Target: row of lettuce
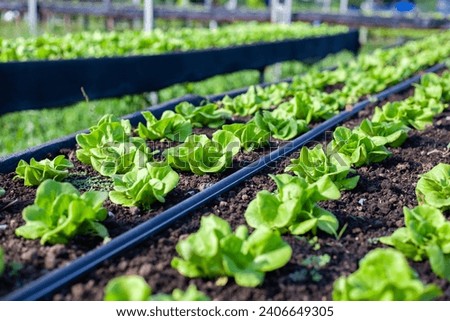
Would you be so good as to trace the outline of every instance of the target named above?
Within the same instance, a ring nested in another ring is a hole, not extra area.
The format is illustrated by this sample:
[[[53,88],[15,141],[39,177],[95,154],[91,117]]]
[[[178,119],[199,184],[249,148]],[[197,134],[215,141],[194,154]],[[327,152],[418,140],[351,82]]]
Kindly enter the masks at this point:
[[[450,73],[446,72],[441,78],[433,74],[425,75],[412,97],[400,102],[389,103],[377,109],[371,120],[366,119],[357,127],[352,130],[345,127],[337,127],[333,134],[333,139],[325,149],[319,144],[312,148],[302,147],[299,159],[292,159],[286,170],[295,174],[270,175],[277,185],[276,192],[260,191],[250,203],[244,215],[248,225],[254,228],[254,232],[249,235],[247,226],[241,225],[234,232],[226,221],[214,215],[202,217],[199,230],[178,243],[176,249],[179,256],[172,259],[172,267],[188,278],[233,278],[238,286],[253,287],[263,284],[265,273],[282,267],[288,263],[292,254],[291,246],[280,237],[287,233],[295,235],[316,234],[318,230],[337,236],[339,224],[335,216],[317,205],[319,201],[340,199],[340,190],[350,190],[356,187],[359,177],[355,175],[355,168],[382,161],[391,155],[386,146],[399,147],[404,143],[411,128],[422,130],[431,124],[434,116],[443,112],[450,98],[447,91],[450,78]],[[413,209],[404,208],[406,227],[398,229],[392,236],[379,238],[381,242],[393,246],[397,249],[377,249],[368,253],[361,261],[359,270],[347,277],[341,277],[334,283],[333,300],[429,300],[438,297],[442,292],[436,285],[423,285],[409,265],[405,256],[418,262],[428,257],[433,271],[440,277],[450,281],[449,261],[450,257],[450,224],[441,212],[450,209],[450,164],[440,164],[421,176],[416,189],[419,206]],[[161,299],[180,300],[206,300],[206,296],[192,285],[186,293],[176,288],[177,295],[150,296],[151,290],[145,280],[139,276],[131,275],[118,277],[110,281],[105,289],[105,300],[157,300]]]
[[[102,32],[98,31],[90,32],[71,33],[61,36],[46,34],[33,38],[0,39],[0,61],[4,62],[11,61],[67,59],[93,57],[123,56],[157,54],[178,51],[185,51],[212,48],[218,48],[251,43],[280,41],[286,39],[299,39],[307,37],[330,35],[348,31],[346,26],[330,26],[323,24],[315,26],[305,23],[296,23],[289,25],[280,25],[265,23],[253,24],[234,24],[213,30],[205,28],[182,28],[165,30],[157,29],[150,33],[130,30],[122,31]]]
[[[348,66],[342,66],[333,71],[309,74],[290,83],[281,83],[264,88],[252,87],[245,93],[234,98],[226,97],[220,101],[197,107],[185,102],[175,107],[175,112],[166,111],[158,121],[150,112],[142,113],[148,123],[139,125],[136,131],[139,137],[133,135],[129,121],[117,119],[108,115],[102,118],[96,126],[91,127],[90,133],[77,135],[78,148],[76,155],[81,162],[90,165],[102,175],[114,177],[114,190],[108,193],[111,201],[126,206],[138,206],[148,210],[154,201],[163,202],[166,195],[178,185],[179,176],[173,169],[192,172],[198,175],[220,172],[231,166],[234,157],[240,149],[249,150],[268,144],[270,135],[276,139],[289,140],[307,131],[310,122],[328,118],[357,99],[348,81],[351,77],[362,78],[378,85],[374,87],[366,86],[357,91],[359,95],[377,91],[428,64],[433,63],[447,51],[434,50],[428,61],[417,59],[421,64],[405,64],[403,59],[414,53],[416,58],[421,56],[423,48],[440,39],[430,39],[422,42],[408,44],[401,49],[397,48],[384,52],[375,52],[375,59],[364,56]],[[43,211],[39,203],[50,205],[56,200],[46,201],[49,194],[55,197],[60,193],[76,194],[76,199],[82,197],[70,183],[59,184],[49,180],[38,189],[34,206],[26,208],[23,215],[27,224],[18,230],[19,235],[30,238],[41,238],[42,243],[65,243],[76,234],[93,232],[105,238],[109,235],[101,223],[108,215],[101,205],[108,196],[106,192],[89,192],[83,206],[79,205],[79,215],[91,208],[92,215],[85,219],[76,219],[77,215],[62,218],[56,213],[52,214],[53,220],[46,220],[47,211],[54,212],[54,206]],[[30,165],[22,159],[16,171],[19,177],[23,178],[26,185],[37,185],[49,178],[60,180],[64,179],[73,165],[61,155],[53,160],[31,161]],[[163,151],[164,162],[153,162],[155,152],[147,146],[146,139],[154,140],[163,139],[184,143]],[[222,129],[215,132],[210,140],[206,135],[192,135],[192,128],[208,126],[216,129],[223,125]],[[395,67],[403,73],[384,79],[384,84],[377,84],[381,80],[372,78],[390,67]],[[233,115],[250,116],[257,113],[249,122],[224,125],[226,119]],[[328,93],[323,91],[326,85],[344,83],[343,89]],[[341,142],[352,136],[343,129],[335,135]],[[71,208],[71,202],[68,198],[64,205]],[[369,156],[379,155],[374,150]],[[50,192],[57,189],[57,194]]]
[[[386,51],[376,51],[373,56],[361,56],[355,62],[324,73],[312,72],[289,83],[281,83],[264,88],[252,87],[245,93],[234,98],[226,97],[220,101],[196,107],[184,102],[177,106],[175,112],[167,111],[158,120],[149,112],[143,112],[147,124],[140,124],[134,132],[128,121],[106,116],[88,133],[76,136],[79,146],[76,155],[81,162],[89,164],[101,174],[114,179],[114,190],[109,193],[110,201],[127,206],[138,206],[148,209],[154,201],[163,202],[165,197],[178,184],[179,176],[173,168],[198,174],[221,172],[230,166],[234,156],[242,149],[246,151],[268,144],[270,136],[283,140],[289,140],[308,130],[312,122],[328,119],[363,95],[379,91],[419,70],[448,56],[450,46],[441,46],[434,50],[428,49],[445,40],[446,34]],[[109,233],[101,223],[109,215],[102,205],[108,196],[108,192],[88,191],[82,195],[72,184],[56,182],[67,177],[73,165],[61,155],[52,160],[20,162],[16,170],[17,176],[23,178],[26,185],[39,185],[34,204],[25,208],[23,214],[26,224],[15,231],[17,235],[33,239],[40,238],[42,244],[66,243],[75,235],[88,233],[107,238]],[[293,230],[300,234],[319,229],[335,235],[338,220],[332,214],[316,206],[316,201],[338,197],[340,188],[349,188],[356,183],[357,178],[348,178],[336,189],[329,177],[312,189],[294,177],[282,175],[274,178],[279,188],[276,202],[268,196],[267,201],[271,205],[290,200],[291,186],[298,185],[297,192],[308,191],[312,197],[281,205],[291,212],[289,220],[296,221],[298,217],[297,209],[305,208],[312,217],[306,224],[284,225],[279,230]],[[285,257],[290,257],[290,248],[271,227],[262,228],[262,232],[248,236],[245,226],[234,232],[217,218],[215,224],[221,227],[223,235],[229,237],[229,255],[251,265],[264,259],[265,248],[256,246],[263,239],[269,239],[271,244],[278,246]],[[352,141],[358,151],[353,154],[340,153],[349,164],[360,164],[383,159],[389,154],[381,145],[373,145],[372,141],[343,128],[335,133],[335,145]],[[265,272],[285,265],[269,260],[266,265],[237,277],[246,287],[261,284]],[[163,151],[164,162],[151,162],[157,154],[147,147],[146,139],[183,142]],[[388,119],[378,119],[361,125],[360,130],[396,134],[399,128],[405,137],[406,127],[386,125],[380,126],[377,122]],[[430,76],[424,78],[421,91],[423,97],[428,98],[437,90],[429,88],[442,86],[441,91],[448,94],[448,84]],[[205,126],[219,128],[210,139],[204,135],[192,135],[192,128]],[[390,112],[379,112],[380,117],[392,117],[396,112],[400,116],[411,113],[394,104]],[[175,265],[193,275],[195,269],[181,259]],[[224,124],[237,115],[252,119],[245,123]],[[342,89],[327,93],[322,90],[334,84],[343,85]],[[250,226],[262,216],[256,207],[252,216]],[[335,177],[344,177],[353,170],[340,168],[341,172]],[[252,255],[238,255],[241,248],[246,248]],[[427,116],[421,115],[415,121],[425,121]],[[227,269],[234,269],[232,259]],[[359,80],[358,84],[351,80],[352,76]],[[433,115],[437,110],[429,109]]]

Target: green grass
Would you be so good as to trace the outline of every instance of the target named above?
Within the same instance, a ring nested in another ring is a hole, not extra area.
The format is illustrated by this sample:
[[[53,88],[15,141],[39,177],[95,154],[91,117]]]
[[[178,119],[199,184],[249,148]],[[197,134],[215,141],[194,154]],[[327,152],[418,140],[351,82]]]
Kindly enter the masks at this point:
[[[47,141],[91,126],[96,123],[100,116],[106,113],[111,113],[119,116],[139,110],[147,106],[148,103],[142,95],[138,96],[130,96],[119,99],[108,99],[86,103],[84,102],[69,107],[53,109],[31,110],[7,114],[0,117],[0,150],[2,155],[25,149],[27,148]]]

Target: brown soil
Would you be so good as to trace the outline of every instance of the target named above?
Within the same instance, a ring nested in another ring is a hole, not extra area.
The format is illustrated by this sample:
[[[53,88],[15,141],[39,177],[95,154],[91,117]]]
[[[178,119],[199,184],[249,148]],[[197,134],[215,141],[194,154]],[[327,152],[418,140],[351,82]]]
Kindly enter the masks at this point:
[[[415,204],[413,185],[417,180],[417,175],[429,169],[440,161],[449,162],[449,155],[444,153],[449,137],[450,116],[448,111],[436,121],[435,126],[420,133],[412,131],[411,137],[402,148],[393,150],[394,156],[381,164],[359,169],[362,181],[354,191],[344,193],[340,201],[323,203],[323,206],[335,212],[342,225],[347,223],[348,227],[339,241],[322,234],[318,241],[320,249],[315,251],[305,238],[285,237],[294,248],[293,258],[287,266],[277,272],[269,273],[263,287],[256,289],[239,288],[231,281],[224,287],[216,287],[213,281],[186,279],[170,268],[170,261],[175,255],[174,249],[179,237],[197,231],[200,214],[214,213],[226,218],[234,226],[245,223],[243,214],[249,202],[260,189],[274,190],[274,185],[266,175],[270,172],[278,172],[288,164],[288,160],[284,160],[264,173],[255,176],[202,209],[162,234],[155,240],[151,240],[112,262],[106,262],[102,267],[85,278],[79,283],[56,294],[55,299],[77,300],[84,299],[101,299],[103,287],[109,279],[117,275],[136,273],[143,275],[157,292],[169,292],[176,287],[184,288],[189,282],[193,282],[215,299],[264,300],[270,299],[305,300],[318,300],[330,298],[331,284],[339,275],[347,274],[356,269],[357,262],[367,251],[376,246],[374,239],[391,231],[402,224],[401,206]],[[24,187],[21,180],[13,180],[14,173],[0,174],[1,186],[8,192],[0,201],[0,243],[5,252],[7,268],[0,280],[0,296],[5,295],[52,270],[63,266],[101,244],[101,239],[90,237],[77,237],[67,245],[41,246],[38,241],[26,240],[15,236],[14,229],[24,224],[21,214],[22,209],[34,201],[36,187]],[[221,174],[198,176],[188,173],[180,173],[180,184],[167,196],[165,204],[154,204],[152,211],[143,211],[136,208],[124,208],[107,201],[105,206],[111,214],[104,224],[114,237],[151,218],[177,203],[200,191],[284,143],[279,141],[272,141],[270,147],[249,153],[240,153],[235,159],[232,168]],[[75,169],[68,179],[83,192],[92,186],[98,189],[111,189],[111,180],[99,176],[91,167],[80,163],[74,155],[74,150],[60,150],[74,163]],[[326,268],[316,271],[322,275],[320,282],[313,282],[311,272],[301,265],[302,260],[311,255],[320,255],[327,253],[333,258]],[[426,263],[414,264],[425,281],[435,281]],[[357,118],[350,120],[349,125],[355,125],[372,111],[363,111]],[[169,148],[168,143],[156,143],[151,145],[152,150]],[[212,134],[211,129],[196,129],[196,133]],[[450,297],[448,283],[435,282],[447,287],[446,300]],[[357,202],[362,198],[366,198],[363,208]],[[394,99],[401,99],[405,96],[397,95]],[[89,185],[83,181],[90,177]],[[386,202],[378,204],[378,199]]]
[[[155,293],[169,293],[175,288],[185,288],[190,284],[194,284],[214,300],[330,300],[333,282],[340,276],[347,275],[356,270],[360,259],[370,250],[383,246],[377,240],[380,236],[389,235],[397,228],[403,226],[402,206],[412,207],[417,205],[414,189],[420,174],[429,170],[440,162],[450,163],[450,151],[446,148],[450,135],[450,111],[448,110],[435,119],[434,125],[421,132],[412,130],[408,139],[402,147],[390,149],[394,155],[383,162],[358,169],[358,173],[361,177],[358,186],[352,191],[343,192],[341,200],[324,202],[322,206],[331,211],[338,217],[341,227],[346,226],[340,239],[324,234],[319,234],[316,241],[302,237],[286,235],[285,240],[293,247],[293,255],[290,261],[285,267],[267,274],[263,285],[257,288],[243,288],[236,285],[231,278],[225,286],[217,286],[214,280],[185,278],[170,266],[171,259],[176,256],[175,246],[179,240],[198,229],[200,216],[213,213],[227,220],[234,228],[240,224],[245,224],[244,213],[249,203],[255,196],[261,189],[274,190],[275,184],[268,178],[267,173],[281,173],[289,163],[289,159],[285,159],[266,171],[257,175],[220,197],[215,201],[192,214],[190,218],[182,220],[173,227],[114,260],[108,261],[77,283],[62,290],[52,298],[56,300],[102,300],[103,288],[111,278],[126,274],[139,274],[147,280]],[[437,284],[443,289],[444,295],[439,299],[450,300],[450,283],[435,276],[426,261],[411,264],[424,282]],[[304,259],[319,256],[328,254],[332,259],[325,267],[305,266]],[[349,126],[354,126],[373,111],[373,106],[348,122]],[[402,95],[397,95],[389,99],[402,99],[412,92],[408,91]],[[291,158],[299,156],[295,153]]]
[[[0,278],[0,297],[45,274],[53,269],[61,267],[91,250],[101,245],[102,240],[96,237],[80,236],[75,238],[66,245],[41,246],[38,240],[28,240],[15,236],[14,230],[25,223],[21,213],[24,208],[33,203],[36,192],[36,187],[24,187],[22,179],[14,179],[15,173],[0,174],[1,185],[6,191],[5,196],[0,199],[0,237],[0,243],[5,253],[5,259],[9,266],[4,276]],[[141,210],[137,207],[127,208],[113,203],[108,199],[103,205],[109,210],[109,217],[103,222],[109,232],[111,237],[115,237],[143,222],[148,220],[176,204],[201,191],[241,168],[255,161],[264,155],[287,143],[273,139],[267,147],[250,152],[240,152],[234,157],[232,167],[221,173],[198,176],[189,172],[179,172],[180,178],[179,183],[176,188],[167,195],[165,204],[154,203],[151,210]],[[92,167],[79,162],[75,155],[75,151],[70,149],[63,149],[59,152],[65,155],[75,165],[66,181],[73,184],[82,192],[92,189],[99,190],[112,190],[112,182],[110,178],[100,176]],[[150,149],[162,151],[178,144],[171,142],[148,142]],[[195,134],[205,134],[209,136],[216,130],[206,128],[194,130]],[[56,155],[48,155],[49,158]]]

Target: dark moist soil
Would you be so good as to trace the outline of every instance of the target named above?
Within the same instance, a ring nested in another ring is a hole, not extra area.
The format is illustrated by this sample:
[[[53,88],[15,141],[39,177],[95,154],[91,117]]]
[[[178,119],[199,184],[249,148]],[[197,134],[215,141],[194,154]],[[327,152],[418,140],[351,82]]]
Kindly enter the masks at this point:
[[[409,133],[409,138],[402,147],[390,149],[394,155],[381,163],[360,168],[357,172],[361,177],[357,187],[351,191],[344,191],[340,200],[324,202],[320,205],[333,212],[337,217],[341,227],[346,226],[340,239],[319,232],[318,238],[291,236],[286,234],[285,239],[293,248],[293,254],[290,261],[285,267],[267,274],[263,285],[257,288],[245,288],[237,286],[231,278],[225,286],[216,285],[215,280],[199,279],[191,279],[184,277],[170,266],[170,262],[176,255],[175,246],[179,240],[198,230],[200,217],[212,213],[226,219],[234,228],[241,224],[245,224],[244,213],[250,201],[255,198],[257,192],[264,189],[271,191],[275,190],[275,184],[268,178],[267,173],[280,173],[290,163],[288,157],[262,173],[258,174],[194,213],[187,219],[177,222],[173,227],[113,260],[107,261],[76,284],[66,287],[53,296],[53,300],[102,300],[104,287],[108,281],[114,277],[126,274],[139,274],[147,280],[155,293],[169,293],[176,288],[184,289],[190,284],[194,284],[214,300],[331,300],[333,282],[339,277],[348,275],[357,269],[359,260],[372,249],[384,246],[376,240],[382,236],[389,235],[398,228],[404,225],[402,206],[413,207],[417,205],[414,189],[420,174],[425,173],[440,162],[450,163],[450,152],[446,147],[450,140],[450,111],[448,110],[435,119],[434,125],[421,132],[413,130]],[[423,282],[436,284],[442,288],[444,295],[439,299],[450,300],[450,283],[435,276],[427,262],[411,262],[411,266],[417,271]],[[305,263],[305,259],[317,259],[323,255],[330,255],[331,261],[324,266]],[[373,105],[346,124],[354,126],[373,112]],[[403,94],[391,97],[389,101],[403,99],[412,93],[412,89]],[[297,153],[290,158],[298,157]]]
[[[101,245],[102,240],[92,236],[78,236],[66,245],[42,246],[38,240],[28,240],[15,236],[15,229],[25,223],[21,214],[23,209],[34,202],[37,187],[24,187],[22,179],[14,179],[15,173],[0,174],[1,186],[6,190],[6,194],[0,200],[0,244],[5,253],[5,261],[9,262],[6,273],[0,279],[0,297],[49,272],[64,265]],[[250,152],[240,152],[234,157],[232,167],[221,173],[199,176],[189,172],[178,172],[180,177],[178,186],[167,195],[165,204],[157,203],[153,204],[151,210],[142,210],[136,207],[128,208],[112,203],[109,199],[105,201],[104,206],[109,212],[109,216],[103,223],[109,231],[111,237],[115,237],[143,222],[147,221],[172,206],[203,190],[241,168],[250,164],[266,154],[287,143],[286,141],[271,139],[269,146]],[[82,192],[92,189],[109,191],[113,189],[112,179],[100,176],[93,168],[78,161],[74,149],[62,149],[59,153],[67,156],[74,166],[65,182],[70,182]],[[158,150],[162,151],[178,144],[173,142],[158,142],[152,141],[147,144],[153,150]],[[217,129],[199,128],[193,131],[197,134],[205,134],[210,137]],[[53,157],[56,155],[49,155],[46,157]]]
[[[5,261],[8,262],[6,271],[0,279],[0,297],[5,295],[52,270],[63,266],[102,244],[102,240],[96,237],[78,236],[66,245],[42,246],[38,240],[27,240],[15,236],[14,230],[24,224],[21,213],[24,208],[33,203],[36,192],[36,187],[25,187],[20,179],[14,180],[15,173],[0,174],[1,185],[6,191],[5,196],[0,199],[0,244],[5,253]],[[165,204],[154,203],[151,210],[141,210],[135,207],[127,208],[111,203],[108,198],[104,205],[109,210],[109,217],[103,223],[109,231],[111,237],[115,237],[143,222],[147,221],[170,207],[201,191],[241,168],[248,165],[288,142],[271,138],[270,145],[251,152],[242,152],[234,157],[232,168],[228,169],[224,173],[199,176],[181,171],[179,185],[167,195]],[[59,153],[65,155],[74,165],[74,169],[70,171],[70,175],[65,181],[73,184],[82,192],[92,189],[108,191],[112,189],[112,180],[101,176],[90,166],[80,163],[76,157],[75,149],[62,149]],[[180,144],[176,142],[147,141],[147,145],[153,151],[162,151]],[[217,129],[205,128],[194,128],[193,134],[205,134],[210,138]],[[245,123],[252,118],[235,116],[226,123],[240,122]],[[327,86],[328,91],[336,90],[337,86]],[[156,154],[154,160],[160,160],[162,155]],[[48,154],[49,158],[56,156]]]

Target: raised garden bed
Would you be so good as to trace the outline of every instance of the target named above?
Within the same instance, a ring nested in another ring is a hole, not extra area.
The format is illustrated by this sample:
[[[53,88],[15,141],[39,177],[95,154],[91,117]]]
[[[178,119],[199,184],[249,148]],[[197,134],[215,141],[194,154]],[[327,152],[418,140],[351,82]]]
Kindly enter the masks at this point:
[[[157,237],[112,260],[105,261],[98,269],[84,277],[81,281],[60,291],[52,297],[56,300],[100,300],[104,297],[101,290],[111,278],[126,274],[138,274],[144,277],[155,291],[168,294],[175,288],[186,288],[190,284],[194,284],[213,299],[218,300],[330,300],[333,282],[340,276],[349,274],[357,269],[358,261],[369,251],[382,245],[377,241],[378,237],[389,235],[404,224],[402,207],[407,206],[411,208],[417,205],[414,189],[420,175],[426,172],[439,163],[450,163],[450,152],[448,148],[450,133],[450,112],[448,109],[435,118],[434,124],[423,131],[412,130],[402,147],[390,148],[394,155],[380,163],[359,168],[356,173],[362,177],[355,190],[343,192],[340,200],[323,202],[321,206],[331,211],[338,217],[341,226],[348,225],[339,239],[320,233],[318,238],[312,238],[284,235],[285,240],[293,247],[293,256],[286,266],[274,272],[267,274],[264,284],[256,288],[243,288],[230,281],[225,285],[219,286],[212,280],[185,278],[172,268],[170,262],[176,255],[175,246],[179,240],[198,230],[200,217],[212,213],[230,222],[233,228],[241,224],[245,224],[244,213],[250,201],[255,198],[257,192],[264,189],[271,191],[275,190],[275,183],[266,175],[282,173],[284,168],[290,163],[289,159],[298,157],[298,152],[276,163],[272,168],[259,173],[221,196],[213,202],[195,211],[188,219],[180,221]],[[412,264],[424,283],[434,283],[441,287],[445,293],[439,299],[450,300],[450,283],[435,276],[426,261]],[[352,127],[372,114],[374,106],[390,101],[402,100],[412,94],[412,89],[393,96],[362,111],[354,118],[343,125]],[[326,254],[330,256],[329,263],[321,263]],[[319,141],[325,140],[325,135]]]
[[[17,260],[33,263],[20,270],[21,275],[20,279],[11,278],[9,285],[14,288],[21,285],[20,282],[28,278],[35,278],[37,273],[41,275],[76,258],[97,245],[98,241],[87,238],[81,238],[71,243],[69,248],[59,245],[48,247],[42,247],[38,245],[36,241],[29,241],[21,239],[18,243],[13,245],[14,252],[21,256]],[[118,206],[108,203],[107,208],[114,213],[114,218],[108,223],[112,236],[118,235],[136,224],[152,217],[167,207],[167,205],[158,207],[153,212],[142,213],[138,210],[135,211],[131,221],[125,211]],[[207,187],[212,182],[210,177],[204,176],[192,180],[192,176],[186,175],[184,182],[178,188],[178,192],[168,198],[168,205],[172,200],[176,202],[183,198],[200,190],[202,186]],[[241,205],[237,200],[219,199],[219,208],[234,213],[239,209],[242,211],[243,207],[251,200],[254,195],[249,190],[244,188],[241,192],[230,192],[231,196],[236,196],[241,199]],[[18,203],[10,205],[6,210],[11,213],[15,213],[26,205],[30,204],[33,198],[35,189],[19,187],[23,196],[18,198]],[[6,215],[5,218],[12,228],[17,227],[22,219],[13,214],[12,216]],[[92,171],[83,165],[77,164],[79,172],[87,172]],[[13,228],[4,232],[6,237],[15,238],[13,235]],[[262,155],[254,152],[247,161],[253,160]],[[257,177],[250,180],[250,186],[255,186],[251,182],[258,182]],[[228,206],[236,201],[238,208]],[[74,152],[66,150],[61,151],[69,155]],[[217,178],[224,177],[228,173],[217,175]],[[7,174],[7,178],[11,179],[14,174]],[[188,225],[184,225],[183,230],[195,222]],[[320,130],[315,132],[315,136],[319,134]],[[8,247],[13,244],[6,243]],[[336,124],[340,120],[334,120]],[[8,190],[12,186],[6,186]],[[15,242],[11,240],[6,242]],[[24,247],[29,250],[23,250]],[[361,104],[365,105],[369,102]]]
[[[105,205],[111,214],[106,223],[113,239],[102,247],[98,238],[78,237],[67,245],[40,246],[37,241],[25,241],[14,236],[14,229],[22,224],[21,210],[33,201],[35,188],[23,188],[14,181],[12,173],[2,175],[7,193],[2,200],[3,209],[6,214],[3,218],[5,223],[2,235],[8,254],[7,280],[4,294],[21,287],[22,289],[5,298],[10,299],[37,299],[49,296],[53,292],[112,257],[130,249],[174,223],[178,219],[188,216],[193,210],[202,206],[206,206],[218,196],[245,181],[252,182],[252,177],[258,172],[296,150],[309,141],[317,138],[326,130],[330,129],[360,111],[374,99],[381,100],[392,94],[410,87],[412,83],[420,79],[416,76],[367,100],[361,102],[341,113],[323,122],[310,123],[310,130],[281,148],[262,158],[268,150],[258,150],[249,154],[240,154],[234,158],[234,166],[223,173],[199,177],[189,174],[181,174],[181,183],[174,192],[167,197],[166,205],[162,206],[154,204],[152,212],[134,209],[126,210],[107,201]],[[108,189],[111,180],[92,176],[94,172],[74,158],[75,150],[69,148],[74,145],[74,135],[57,142],[10,157],[2,163],[4,171],[11,172],[19,159],[35,157],[41,158],[62,153],[68,156],[75,164],[75,168],[68,180],[82,190],[91,185]],[[439,58],[440,53],[418,64],[400,69],[401,73],[392,74],[382,83],[373,74],[365,75],[365,67],[358,71],[352,71],[352,75],[357,75],[377,84],[374,88],[384,88],[388,85],[398,81],[423,67]],[[311,96],[316,95],[316,102],[334,97],[322,93],[342,88],[341,84],[332,81],[334,75],[328,74],[331,78],[329,87],[323,86],[321,78],[317,75],[319,82],[310,84]],[[377,90],[368,91],[363,87],[353,87],[347,82],[338,96],[351,104],[359,97]],[[173,108],[176,103],[164,105],[154,111],[158,118],[164,109]],[[392,72],[396,61],[386,55],[387,61]],[[141,115],[131,116],[134,124],[143,119]],[[168,145],[164,143],[154,143],[158,149],[165,149]],[[219,205],[226,210],[229,203],[222,199]],[[21,285],[43,275],[45,275],[28,286]],[[277,147],[285,143],[272,140],[272,147]],[[196,132],[211,134],[211,130],[202,128]],[[344,107],[341,102],[330,107],[339,109]],[[190,97],[191,102],[199,101],[201,97]],[[253,161],[251,165],[238,170],[242,165]],[[330,113],[330,109],[323,111],[319,105],[318,112]],[[337,70],[338,78],[342,76],[342,70]],[[248,119],[242,117],[233,120],[244,121]],[[439,70],[443,66],[437,66],[432,70]],[[13,263],[18,261],[22,262],[22,266]],[[61,267],[71,260],[69,266]],[[61,268],[49,273],[48,272],[56,268]],[[297,116],[301,121],[303,116]],[[88,253],[94,247],[98,248]],[[216,184],[210,183],[221,180]],[[298,104],[296,99],[293,104]]]

